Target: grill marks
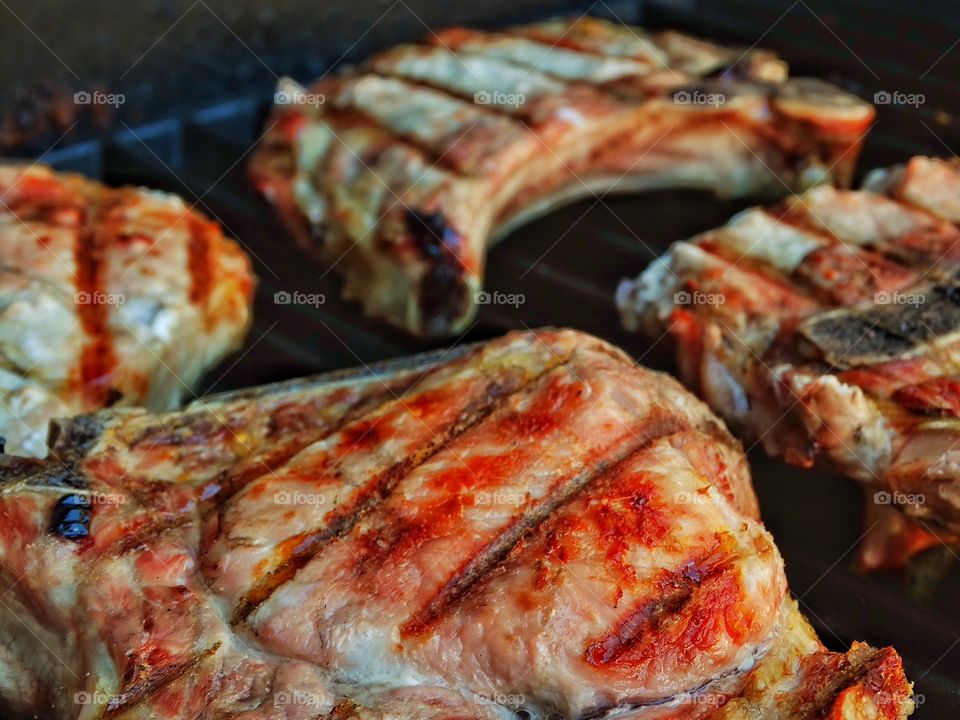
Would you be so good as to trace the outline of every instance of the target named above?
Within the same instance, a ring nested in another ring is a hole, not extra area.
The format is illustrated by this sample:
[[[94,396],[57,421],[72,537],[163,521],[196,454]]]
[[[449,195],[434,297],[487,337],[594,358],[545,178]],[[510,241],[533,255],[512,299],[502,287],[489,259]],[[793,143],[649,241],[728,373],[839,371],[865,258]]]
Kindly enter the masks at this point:
[[[708,439],[695,419],[679,417],[669,423],[654,418],[644,434],[650,437],[610,467],[596,473],[524,533],[512,549],[473,580],[466,593],[452,585],[443,591],[450,599],[438,614],[430,603],[404,629],[403,653],[456,686],[523,688],[531,705],[550,704],[570,691],[582,704],[554,708],[565,717],[592,716],[621,703],[649,703],[687,691],[736,669],[744,656],[771,635],[786,582],[768,536],[720,497],[722,490],[709,482],[717,472],[690,463],[681,450],[693,437]],[[449,666],[472,669],[465,681]]]
[[[124,508],[106,508],[96,518],[98,541],[112,512],[119,525],[128,511],[152,518],[181,507],[193,524],[153,534],[119,554],[99,545],[70,565],[77,591],[65,627],[79,629],[80,662],[110,662],[117,670],[106,681],[118,694],[94,710],[105,716],[283,712],[280,692],[320,688],[317,712],[334,717],[484,716],[486,704],[463,701],[490,689],[524,698],[531,713],[596,718],[610,709],[662,705],[706,688],[737,693],[745,661],[787,641],[776,626],[785,593],[782,567],[769,538],[741,507],[728,472],[732,439],[673,380],[638,369],[609,347],[580,335],[543,333],[487,345],[464,362],[476,378],[497,347],[510,358],[510,393],[503,377],[484,394],[464,391],[464,373],[446,378],[463,396],[462,429],[438,423],[430,438],[450,439],[444,450],[419,442],[406,464],[382,462],[371,476],[369,494],[343,506],[335,524],[310,528],[340,538],[290,537],[290,567],[293,582],[266,591],[243,631],[228,626],[215,582],[205,584],[197,569],[196,546],[203,540],[194,496],[206,485],[181,479],[191,471],[173,461],[166,476],[171,498],[138,491]],[[338,438],[370,455],[390,446],[392,426],[370,407]],[[287,404],[290,398],[264,395],[248,401],[259,418],[253,433],[268,432],[270,408],[283,407],[283,442],[306,431],[305,418]],[[448,406],[452,399],[430,384],[418,403],[409,391],[404,401],[412,415]],[[85,476],[96,492],[112,486],[102,443],[84,467],[105,466]],[[106,434],[153,442],[160,421],[106,429]],[[498,515],[510,502],[468,502],[480,492],[521,491],[519,504]],[[548,337],[559,358],[536,365],[531,347]],[[283,508],[254,508],[285,524]],[[103,417],[124,426],[130,419],[110,412]],[[164,441],[189,440],[189,433],[172,432]],[[43,592],[70,585],[42,584]],[[404,685],[380,695],[380,687]],[[194,419],[207,429],[202,411]]]
[[[796,270],[795,277],[818,294],[822,301],[833,305],[850,306],[861,302],[872,301],[878,292],[891,293],[907,287],[918,279],[918,274],[912,270],[899,264],[879,253],[868,250],[860,251],[841,246],[832,245],[814,251],[807,256]]]
[[[801,289],[817,299],[819,306],[791,308],[790,314],[807,319],[796,328],[807,342],[801,349],[807,354],[844,368],[870,366],[924,351],[932,342],[951,338],[960,328],[960,306],[956,270],[960,255],[960,230],[951,223],[903,201],[896,190],[891,197],[863,191],[844,191],[822,186],[765,214],[776,222],[769,230],[748,232],[745,244],[729,241],[731,229],[739,227],[736,220],[727,228],[705,234],[694,241],[699,249],[729,262],[733,262],[780,286]],[[795,261],[776,267],[773,258],[757,248],[780,237],[785,252],[797,253],[806,241],[812,243]],[[709,273],[690,281],[693,289],[716,282]],[[729,296],[737,298],[737,290],[731,286]]]
[[[135,209],[140,199],[137,190],[128,188],[112,189],[95,185],[71,176],[44,176],[39,171],[25,171],[7,191],[11,198],[1,209],[11,212],[23,223],[39,223],[41,236],[38,241],[45,244],[44,227],[72,228],[75,233],[73,246],[75,303],[77,316],[87,339],[78,362],[76,377],[86,409],[97,409],[108,406],[120,398],[119,391],[111,386],[111,378],[119,363],[112,339],[113,332],[110,327],[111,288],[106,266],[108,254],[112,248],[127,242],[132,238],[124,229],[127,211]],[[191,280],[189,300],[198,305],[205,305],[214,281],[212,246],[220,232],[218,226],[190,212],[184,221],[189,225],[188,270]]]
[[[304,120],[292,134],[278,128],[279,144],[269,138],[253,160],[264,190],[286,216],[300,216],[290,223],[305,242],[304,224],[323,231],[328,240],[320,255],[335,258],[357,243],[361,249],[341,269],[347,277],[347,296],[363,301],[369,311],[422,335],[451,334],[465,326],[478,309],[471,295],[480,287],[483,258],[490,241],[510,218],[519,221],[553,200],[561,202],[578,194],[570,170],[604,184],[626,174],[683,185],[696,175],[701,183],[727,185],[726,192],[747,193],[771,180],[751,168],[740,148],[727,147],[722,122],[742,126],[750,143],[777,156],[777,174],[793,182],[802,158],[844,154],[858,141],[853,131],[868,124],[872,109],[836,91],[800,83],[787,85],[784,65],[768,54],[752,51],[739,58],[736,73],[708,81],[704,76],[733,61],[737,53],[668,32],[648,37],[616,23],[589,19],[556,22],[493,33],[456,28],[440,33],[429,46],[403,45],[381,53],[356,72],[314,85],[328,100],[322,109],[302,113]],[[461,238],[449,258],[415,256],[395,199],[421,215],[437,215]],[[685,107],[670,100],[673,90],[701,88],[706,81],[739,101],[724,107]],[[697,171],[708,152],[689,137],[702,138],[724,158],[716,174]],[[629,163],[662,139],[667,143],[643,163]],[[340,157],[341,136],[348,139],[355,158]],[[290,115],[290,108],[277,107],[277,119]],[[367,174],[382,179],[372,190]],[[763,80],[766,89],[740,80]],[[366,131],[351,139],[360,124]],[[844,177],[847,168],[830,171]]]
[[[1,215],[5,291],[10,297],[3,315],[5,342],[24,347],[4,349],[4,366],[24,376],[21,384],[9,391],[11,401],[0,419],[0,428],[14,451],[41,455],[49,416],[72,416],[118,404],[159,409],[176,406],[182,388],[195,383],[202,370],[237,344],[246,328],[252,289],[249,261],[233,242],[174,195],[130,187],[113,188],[77,175],[56,172],[44,165],[0,164],[0,188],[10,199]],[[182,378],[182,385],[170,381],[171,373]],[[3,429],[11,424],[21,428],[11,433]]]
[[[444,370],[438,367],[433,376],[428,375],[398,400],[343,425],[326,440],[332,447],[313,458],[300,458],[302,466],[290,465],[283,470],[291,477],[304,479],[303,490],[326,488],[331,481],[349,498],[342,501],[334,495],[335,507],[322,515],[322,524],[288,537],[276,546],[270,559],[257,564],[257,573],[265,576],[244,597],[233,613],[235,622],[244,620],[298,573],[331,539],[347,535],[359,522],[388,498],[397,484],[441,449],[452,445],[462,435],[512,399],[523,396],[537,379],[570,360],[561,342],[545,356],[527,363],[528,367],[496,366],[503,360],[476,354],[465,357],[463,364],[478,362],[488,368],[491,379],[462,386],[475,388],[473,396],[464,396],[456,375],[433,387],[429,385]],[[351,472],[350,460],[373,453],[378,446],[404,441],[401,433],[406,425],[413,425],[405,431],[416,434],[428,429],[432,431],[408,449],[401,445],[401,458],[383,469],[368,475],[362,464]],[[457,407],[461,408],[453,418],[434,428],[433,424]]]
[[[249,463],[231,467],[210,483],[203,495],[213,499],[218,510],[222,511],[226,503],[241,490],[257,480],[277,472],[301,451],[316,442],[336,432],[386,402],[410,390],[420,378],[411,378],[397,383],[378,384],[354,400],[346,399],[342,414],[334,419],[325,422],[322,418],[324,408],[312,408],[312,403],[305,406],[286,404],[275,409],[270,414],[267,424],[267,439],[271,449],[255,453],[255,458]],[[335,395],[328,399],[330,404],[339,403]]]
[[[678,244],[634,282],[626,281],[618,290],[618,302],[628,326],[640,318],[653,338],[667,329],[665,319],[683,318],[676,355],[688,383],[752,438],[760,438],[768,452],[807,467],[815,463],[854,478],[927,498],[922,508],[910,502],[900,506],[906,515],[955,531],[958,520],[957,487],[960,481],[948,439],[956,437],[955,421],[960,415],[957,355],[960,344],[960,165],[916,157],[903,169],[876,173],[859,192],[820,186],[769,211],[754,209],[733,219],[726,226]],[[740,285],[758,294],[764,283],[809,294],[810,304],[740,303]],[[725,302],[714,306],[677,303],[670,291],[684,289],[726,293]],[[760,281],[737,283],[714,257],[736,263],[740,257]],[[788,422],[770,433],[769,420],[784,415]],[[766,219],[766,226],[746,224],[744,217]],[[681,278],[676,288],[669,270]],[[738,236],[740,244],[724,240]]]
[[[649,58],[601,52],[599,47],[588,48],[581,43],[562,44],[521,28],[516,33],[490,34],[456,28],[445,32],[435,46],[403,46],[380,54],[359,74],[337,82],[325,81],[322,88],[335,99],[323,112],[348,127],[359,122],[414,147],[423,157],[459,177],[469,177],[477,171],[474,155],[459,163],[457,146],[469,144],[464,137],[469,134],[492,145],[502,145],[505,138],[521,139],[538,130],[553,115],[548,109],[566,107],[568,112],[594,113],[605,106],[609,112],[628,107],[607,85],[620,81],[643,85],[651,68]],[[414,130],[392,109],[396,102],[364,102],[354,88],[366,79],[370,85],[381,82],[399,97],[404,85],[409,105],[413,95],[433,96],[440,103],[452,102],[455,109],[443,112],[431,122],[421,122]],[[570,53],[569,58],[558,58],[553,69],[541,66],[550,52]],[[623,66],[614,78],[603,77],[613,63]],[[510,50],[527,43],[529,59]],[[575,68],[574,58],[581,61]]]
[[[466,411],[461,419],[448,425],[437,433],[424,445],[416,449],[401,461],[392,465],[366,486],[356,497],[354,502],[337,510],[333,517],[325,518],[325,527],[290,537],[281,546],[280,557],[288,557],[292,568],[280,567],[268,580],[265,585],[255,589],[252,595],[258,599],[256,603],[247,602],[244,617],[285,582],[294,576],[297,570],[310,560],[324,541],[345,535],[363,515],[381,503],[401,479],[443,447],[452,442],[461,434],[484,419],[505,396],[501,387],[493,386],[487,390],[485,399]],[[359,424],[344,431],[344,442],[364,453],[377,442],[377,423],[360,419]],[[526,387],[514,392],[522,393]]]
[[[187,678],[207,659],[216,654],[220,647],[220,642],[205,650],[195,653],[187,659],[174,662],[161,662],[147,671],[141,670],[138,674],[125,678],[124,691],[109,700],[103,717],[110,718],[125,712],[136,706],[147,703],[179,680]],[[158,657],[152,657],[150,661],[157,664]]]
[[[111,246],[123,242],[122,228],[126,208],[137,202],[135,192],[121,189],[88,199],[86,207],[77,210],[81,217],[74,247],[76,302],[78,317],[88,339],[80,358],[79,377],[86,406],[91,409],[109,406],[118,394],[111,386],[111,376],[118,363],[109,325],[110,307],[105,275],[105,258]],[[217,225],[192,214],[187,218],[190,234],[188,245],[188,270],[191,280],[189,300],[204,307],[213,283],[211,244],[219,230]]]
[[[302,546],[310,562],[281,570],[274,580],[285,581],[247,617],[251,632],[272,652],[309,659],[347,678],[378,677],[394,666],[402,673],[411,664],[432,672],[431,651],[463,640],[474,653],[512,633],[496,621],[492,629],[474,615],[505,601],[502,623],[516,617],[525,643],[539,637],[541,620],[555,612],[582,615],[585,623],[603,622],[617,606],[615,590],[620,584],[626,608],[662,545],[685,545],[686,537],[668,541],[676,514],[664,485],[673,482],[674,468],[660,476],[638,476],[635,466],[654,445],[675,459],[684,457],[680,436],[711,443],[716,427],[700,406],[682,404],[671,381],[645,375],[621,356],[586,351],[545,375],[399,479],[375,507],[363,511],[338,541]],[[683,629],[705,616],[702,633],[690,632],[703,648],[729,642],[730,632],[694,586],[680,588],[680,581],[703,584],[729,605],[742,603],[737,574],[714,581],[709,557],[678,569],[676,594],[687,592]],[[530,558],[540,558],[559,572],[595,574],[579,608],[567,603],[568,590],[554,596],[554,575],[542,578]],[[722,456],[713,461],[705,455],[699,464],[678,464],[675,472],[702,487],[701,471],[711,478],[722,474]],[[757,603],[765,602],[770,568],[764,568]],[[653,557],[638,562],[635,552],[640,546]],[[730,505],[737,528],[744,517]],[[705,522],[694,507],[692,525]],[[516,601],[523,608],[514,614],[509,606]],[[569,535],[578,536],[568,553]],[[658,455],[647,463],[659,467]],[[727,490],[715,486],[716,497]],[[489,687],[499,687],[492,675]]]
[[[908,291],[918,281],[953,279],[948,268],[956,263],[950,255],[950,247],[960,248],[960,229],[897,200],[861,191],[844,191],[821,187],[766,213],[775,222],[769,229],[757,228],[739,245],[727,242],[728,227],[710,232],[693,240],[700,249],[725,260],[744,265],[772,282],[805,290],[824,304],[847,308],[858,303],[896,304],[897,293]],[[772,242],[771,236],[784,244],[774,258],[763,253]],[[795,260],[778,267],[774,264],[786,253],[802,252]],[[801,249],[801,244],[815,240],[821,246]],[[735,221],[728,228],[738,228]]]
[[[212,262],[211,247],[219,234],[219,225],[192,214],[188,218],[190,236],[188,244],[188,269],[191,279],[189,298],[196,305],[205,306],[212,286]]]
[[[663,652],[673,652],[679,647],[691,662],[697,653],[713,644],[722,627],[716,616],[717,612],[736,613],[741,598],[737,580],[731,573],[734,561],[729,557],[708,555],[688,562],[674,570],[662,570],[654,584],[655,592],[641,600],[611,632],[588,646],[584,655],[585,660],[594,667],[624,669],[656,660]],[[666,637],[675,634],[681,635],[666,642]]]
[[[429,444],[419,449],[405,460],[391,466],[357,495],[355,501],[337,510],[330,516],[325,517],[323,527],[287,538],[277,547],[278,566],[251,590],[234,612],[234,623],[243,621],[280,588],[294,578],[297,574],[320,550],[327,541],[346,535],[363,516],[381,503],[403,477],[426,460],[439,449],[485,417],[492,410],[492,406],[487,406],[460,422],[450,425],[435,436]],[[494,389],[490,396],[495,399],[500,393]]]
[[[411,615],[401,628],[401,634],[410,637],[426,633],[445,613],[456,612],[458,604],[469,591],[502,563],[524,537],[549,522],[570,498],[589,491],[591,483],[608,472],[611,467],[622,463],[641,452],[657,439],[689,430],[691,425],[688,419],[673,414],[661,415],[653,410],[648,420],[626,432],[626,440],[617,447],[606,449],[607,453],[568,482],[555,484],[548,495],[538,501],[528,503],[522,508],[523,512],[471,556],[466,557],[458,569],[421,608]],[[533,419],[533,426],[540,425],[540,421]],[[554,421],[561,419],[554,415]]]
[[[424,634],[446,613],[456,612],[458,604],[471,589],[497,568],[524,537],[549,522],[570,499],[588,492],[592,483],[646,448],[658,439],[690,430],[690,421],[684,417],[659,413],[654,408],[648,418],[627,431],[617,447],[601,449],[602,454],[586,467],[584,471],[567,482],[555,484],[548,495],[537,501],[529,501],[523,506],[521,514],[471,556],[466,557],[458,569],[419,610],[413,613],[401,628],[401,634],[409,637]],[[509,432],[524,437],[529,432],[545,432],[544,421],[532,412],[530,418],[525,415],[520,416],[519,422],[527,426],[527,432],[516,433],[517,421],[503,423]],[[561,422],[562,414],[551,414],[551,422]]]
[[[650,68],[640,61],[623,56],[597,54],[583,47],[565,47],[562,52],[581,57],[584,64],[573,76],[539,67],[533,59],[543,60],[557,42],[531,36],[483,33],[457,29],[443,33],[442,46],[405,46],[379,54],[359,74],[317,85],[329,98],[322,114],[335,126],[347,128],[363,125],[379,131],[385,137],[415,149],[430,165],[437,165],[455,177],[466,178],[476,175],[479,161],[491,152],[478,152],[469,146],[483,144],[488,151],[529,140],[532,151],[540,148],[540,142],[530,138],[531,126],[537,131],[552,114],[546,109],[567,107],[567,112],[590,113],[604,107],[609,111],[626,106],[589,73],[601,70],[604,62],[636,65],[633,79],[639,82]],[[527,59],[496,54],[497,46],[526,43],[537,49]],[[378,161],[375,153],[363,161],[375,167]]]
[[[84,211],[84,217],[75,241],[76,305],[81,325],[87,336],[87,342],[82,352],[79,367],[79,381],[82,386],[83,397],[87,407],[92,410],[105,406],[111,394],[110,381],[117,359],[113,348],[109,326],[109,305],[106,301],[102,266],[105,251],[115,239],[114,231],[110,226],[110,218],[113,213],[122,211],[123,200],[119,197],[107,201],[104,205],[94,204]]]

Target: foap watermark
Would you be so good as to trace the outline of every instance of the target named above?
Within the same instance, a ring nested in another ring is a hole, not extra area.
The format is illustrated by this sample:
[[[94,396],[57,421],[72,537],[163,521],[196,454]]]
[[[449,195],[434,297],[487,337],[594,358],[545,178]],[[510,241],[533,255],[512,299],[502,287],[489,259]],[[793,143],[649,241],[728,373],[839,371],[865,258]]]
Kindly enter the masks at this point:
[[[326,299],[324,293],[306,293],[298,291],[291,292],[283,290],[275,292],[274,297],[274,303],[280,305],[306,305],[316,307],[325,304]]]
[[[921,505],[925,504],[925,495],[921,493],[905,493],[898,491],[891,491],[881,490],[874,493],[874,503],[880,505]]]
[[[323,505],[327,501],[325,495],[318,493],[310,493],[298,491],[280,491],[274,494],[274,502],[278,505]]]
[[[81,90],[74,93],[73,99],[75,104],[80,105],[95,105],[108,106],[116,108],[125,103],[125,95],[121,93],[106,93],[98,90],[92,91]]]
[[[503,107],[518,107],[525,103],[525,95],[518,93],[506,93],[494,91],[479,91],[474,94],[474,103],[481,105],[493,105]]]
[[[474,692],[471,697],[475,703],[482,704],[493,704],[515,710],[520,708],[526,704],[526,700],[525,695],[518,693],[506,693],[498,692],[480,693]]]
[[[80,691],[74,694],[73,699],[74,703],[78,705],[105,705],[113,699],[113,696],[107,694],[100,691]]]
[[[108,493],[99,492],[91,494],[89,497],[94,505],[122,505],[126,503],[127,499],[125,495],[121,493]]]
[[[317,107],[324,104],[326,100],[325,95],[318,93],[312,93],[301,90],[286,89],[284,90],[277,90],[274,95],[274,104],[286,106],[308,106]]]
[[[507,505],[520,506],[526,503],[527,497],[526,493],[517,491],[498,490],[493,492],[481,491],[476,493],[475,498],[476,504],[480,506],[499,505]]]
[[[704,691],[705,692],[692,693],[688,692],[677,695],[675,699],[679,705],[692,705],[700,707],[719,708],[724,706],[728,702],[729,697],[723,693]]]
[[[480,305],[500,305],[511,306],[517,308],[525,303],[525,295],[521,293],[505,293],[497,291],[490,292],[488,291],[478,291],[475,295],[475,302]]]
[[[921,93],[905,93],[898,91],[891,92],[886,90],[876,91],[873,100],[876,105],[903,105],[912,106],[916,108],[925,103],[925,95]]]
[[[880,291],[874,294],[874,303],[884,305],[909,305],[916,306],[923,305],[926,301],[926,296],[922,293],[905,292],[895,291]]]
[[[280,691],[275,694],[274,699],[276,705],[293,706],[320,707],[328,703],[328,698],[322,694],[296,690],[290,690],[288,691]]]
[[[678,492],[675,496],[676,503],[679,505],[704,505],[711,504],[713,500],[710,495],[708,490],[701,492],[697,491],[693,492],[684,491]]]
[[[718,107],[726,102],[726,96],[722,93],[710,93],[695,89],[685,89],[676,91],[673,95],[673,100],[675,104],[684,105]]]
[[[106,293],[98,291],[77,291],[74,296],[74,302],[78,305],[121,305],[125,303],[125,295],[122,294]]]
[[[906,694],[901,692],[893,692],[882,690],[877,690],[871,695],[876,704],[882,708],[889,708],[899,709],[907,700]],[[912,698],[915,706],[920,706],[925,704],[925,695],[921,693],[913,693]]]
[[[705,293],[698,291],[692,291],[682,290],[674,293],[674,303],[678,305],[709,305],[716,306],[725,304],[725,296],[720,293]]]

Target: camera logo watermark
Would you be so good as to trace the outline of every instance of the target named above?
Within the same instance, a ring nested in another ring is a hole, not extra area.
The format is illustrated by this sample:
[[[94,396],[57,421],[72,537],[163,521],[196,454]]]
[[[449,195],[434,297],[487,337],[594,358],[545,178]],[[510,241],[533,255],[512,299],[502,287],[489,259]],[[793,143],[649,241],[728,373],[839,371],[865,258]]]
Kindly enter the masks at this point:
[[[122,505],[126,503],[127,499],[125,495],[121,493],[109,493],[97,492],[99,493],[94,493],[89,496],[93,504],[98,505]]]
[[[74,296],[74,302],[78,305],[121,305],[125,303],[125,295],[121,294],[105,293],[98,291],[88,292],[90,291],[77,291]]]
[[[315,307],[325,304],[326,300],[324,293],[305,293],[298,291],[291,292],[285,291],[278,291],[274,293],[274,303],[280,305],[305,305]]]
[[[525,295],[521,293],[504,293],[497,291],[490,292],[488,291],[480,291],[475,294],[475,302],[479,305],[495,305],[510,306],[517,308],[525,303]]]
[[[877,690],[871,696],[879,707],[884,708],[890,708],[899,709],[906,701],[906,696],[902,693],[898,693],[882,690]],[[925,704],[925,695],[921,693],[915,693],[911,696],[915,706],[920,706]]]
[[[518,107],[524,104],[526,99],[524,94],[482,91],[479,91],[474,94],[474,103],[480,105],[492,105],[502,107]]]
[[[875,504],[884,505],[923,505],[925,502],[925,495],[921,493],[905,493],[897,491],[892,492],[884,490],[878,491],[874,494],[874,500]]]
[[[874,294],[874,303],[884,305],[907,305],[918,306],[923,305],[926,301],[926,296],[922,293],[917,293],[893,291],[880,291]]]
[[[875,93],[873,100],[876,105],[902,105],[911,106],[916,108],[925,103],[925,95],[921,93],[905,93],[897,91],[890,92],[886,90],[882,90]]]
[[[324,104],[326,99],[324,95],[320,93],[311,93],[300,90],[288,90],[277,90],[274,95],[274,104],[286,106],[308,106],[317,107]]]
[[[680,105],[705,106],[718,107],[726,102],[726,96],[722,93],[709,93],[699,90],[678,90],[673,95],[673,103]]]
[[[475,497],[475,501],[478,506],[504,505],[521,506],[527,502],[527,493],[516,491],[502,491],[498,490],[493,492],[481,491],[476,493]]]
[[[105,705],[115,698],[111,695],[98,691],[89,692],[87,691],[81,691],[74,694],[73,699],[74,703],[78,705]]]
[[[320,493],[309,493],[297,491],[290,492],[284,491],[280,491],[274,494],[274,502],[278,505],[324,505],[327,501],[326,496]]]
[[[714,502],[709,492],[694,492],[680,491],[675,496],[675,500],[678,505],[708,505]]]
[[[482,704],[493,704],[508,708],[513,710],[517,710],[527,703],[525,695],[518,693],[506,693],[498,692],[480,693],[474,692],[471,697],[475,703]]]
[[[288,691],[280,691],[275,694],[274,701],[276,705],[318,707],[329,704],[328,698],[321,694],[297,690],[292,690]]]
[[[105,93],[101,91],[90,91],[82,90],[76,92],[73,97],[74,103],[78,105],[87,105],[108,106],[116,108],[125,103],[125,95],[121,93]]]
[[[699,305],[718,306],[725,304],[725,296],[720,293],[705,293],[698,291],[689,292],[691,291],[682,290],[674,293],[674,304],[681,305]]]
[[[677,703],[681,705],[685,704],[703,707],[718,708],[722,707],[729,701],[729,697],[722,693],[706,691],[697,693],[682,693],[676,696]]]

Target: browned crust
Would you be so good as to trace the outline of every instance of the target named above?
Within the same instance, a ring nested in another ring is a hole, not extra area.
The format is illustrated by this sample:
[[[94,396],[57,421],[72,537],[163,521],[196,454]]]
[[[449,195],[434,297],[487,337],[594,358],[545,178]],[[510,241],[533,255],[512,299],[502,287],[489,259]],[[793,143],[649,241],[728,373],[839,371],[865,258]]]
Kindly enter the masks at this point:
[[[893,720],[903,717],[905,710],[912,710],[911,687],[904,674],[902,660],[892,648],[877,649],[855,641],[848,653],[822,653],[804,658],[801,671],[801,686],[791,710],[790,718],[824,718],[828,720],[845,720],[862,717],[856,711],[868,712],[865,708],[875,708],[878,720]]]

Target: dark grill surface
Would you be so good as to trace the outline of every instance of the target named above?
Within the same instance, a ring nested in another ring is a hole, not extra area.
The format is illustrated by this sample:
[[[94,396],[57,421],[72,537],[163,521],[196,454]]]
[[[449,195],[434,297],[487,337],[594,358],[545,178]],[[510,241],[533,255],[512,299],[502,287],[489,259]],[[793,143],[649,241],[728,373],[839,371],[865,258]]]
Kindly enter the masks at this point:
[[[208,375],[205,393],[396,357],[450,343],[425,343],[363,316],[358,306],[339,300],[339,276],[308,260],[246,181],[246,161],[266,118],[269,96],[260,93],[146,125],[123,125],[106,139],[70,144],[69,138],[42,159],[61,169],[76,169],[112,184],[133,183],[177,192],[217,219],[249,249],[259,278],[254,324],[244,349]],[[786,560],[791,587],[826,644],[837,649],[856,639],[899,649],[921,700],[918,718],[955,718],[960,702],[960,561],[945,546],[925,553],[905,572],[860,576],[850,567],[861,530],[860,492],[851,482],[825,474],[792,469],[755,451],[750,454],[764,517]],[[939,111],[960,101],[960,89],[950,78],[957,75],[960,46],[920,79],[920,75],[960,34],[956,25],[939,17],[937,3],[908,14],[898,2],[879,2],[865,8],[850,2],[814,3],[815,15],[804,2],[652,2],[643,12],[649,25],[678,27],[711,37],[775,49],[794,64],[795,72],[832,78],[868,98],[881,89],[926,93],[922,109],[883,107],[860,166],[861,171],[901,161],[916,153],[945,155],[958,135],[955,123]],[[645,364],[663,367],[657,346],[619,330],[612,293],[620,277],[635,275],[670,242],[721,224],[751,202],[720,201],[695,192],[658,192],[639,195],[590,198],[559,210],[514,232],[489,254],[486,290],[523,297],[516,307],[488,304],[459,343],[491,337],[512,329],[545,325],[569,326],[595,333],[629,350]],[[323,294],[326,301],[315,306],[282,303],[283,293]]]

